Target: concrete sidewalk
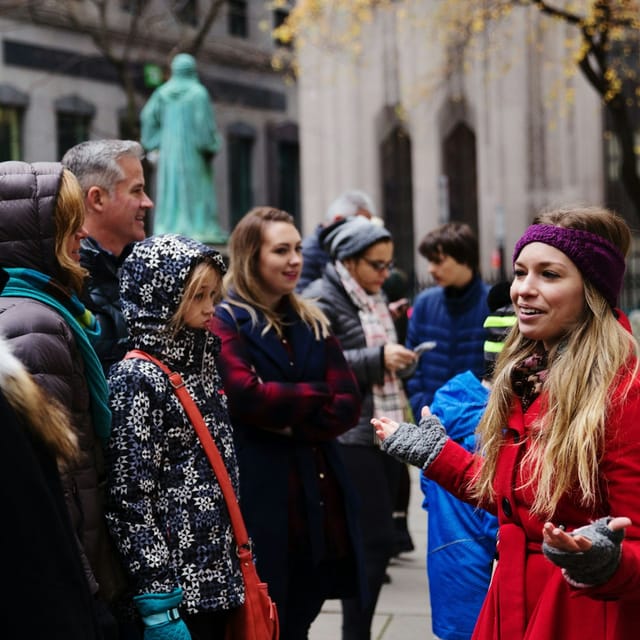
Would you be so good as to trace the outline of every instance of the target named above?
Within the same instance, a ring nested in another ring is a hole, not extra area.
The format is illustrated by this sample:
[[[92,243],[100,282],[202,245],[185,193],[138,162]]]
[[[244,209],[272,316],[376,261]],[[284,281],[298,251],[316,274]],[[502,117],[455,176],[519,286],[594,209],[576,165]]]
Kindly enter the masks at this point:
[[[403,554],[393,559],[388,572],[391,577],[391,583],[384,585],[379,599],[372,627],[372,640],[432,640],[436,637],[431,632],[431,620],[425,564],[426,548],[426,513],[421,506],[423,495],[419,485],[419,470],[411,466],[411,495],[409,511],[409,528],[415,547],[413,552]],[[340,600],[331,600],[326,602],[320,614],[311,627],[309,640],[341,640],[341,615]]]

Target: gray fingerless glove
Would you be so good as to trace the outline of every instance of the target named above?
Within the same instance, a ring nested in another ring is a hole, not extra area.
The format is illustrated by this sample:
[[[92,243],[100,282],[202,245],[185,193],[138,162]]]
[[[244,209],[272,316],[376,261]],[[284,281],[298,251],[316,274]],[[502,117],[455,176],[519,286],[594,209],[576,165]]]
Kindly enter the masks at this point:
[[[392,456],[402,461],[421,468],[426,469],[442,450],[448,438],[445,430],[439,419],[434,416],[428,416],[420,421],[418,425],[410,423],[402,422],[396,432],[381,442],[381,449]]]
[[[592,546],[589,550],[582,552],[573,552],[560,550],[550,546],[543,542],[542,549],[545,556],[555,564],[563,569],[563,573],[568,582],[575,586],[594,586],[605,583],[613,576],[619,565],[621,553],[621,544],[624,537],[624,530],[613,531],[606,525],[611,521],[612,517],[603,517],[588,525],[578,528],[568,534],[573,535],[579,534],[591,540]]]

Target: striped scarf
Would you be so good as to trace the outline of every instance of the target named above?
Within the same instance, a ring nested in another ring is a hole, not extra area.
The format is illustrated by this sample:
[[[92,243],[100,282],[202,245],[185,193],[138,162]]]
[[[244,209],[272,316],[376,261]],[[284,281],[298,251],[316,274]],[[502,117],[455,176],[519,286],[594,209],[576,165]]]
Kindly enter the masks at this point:
[[[346,292],[357,308],[366,343],[370,347],[381,347],[388,343],[397,343],[397,336],[393,320],[388,309],[386,299],[382,293],[374,294],[368,294],[356,281],[340,261],[336,261],[335,268]],[[373,384],[372,389],[374,404],[374,417],[385,416],[397,422],[403,421],[406,417],[404,412],[407,402],[402,383],[394,373],[385,368],[383,385]]]

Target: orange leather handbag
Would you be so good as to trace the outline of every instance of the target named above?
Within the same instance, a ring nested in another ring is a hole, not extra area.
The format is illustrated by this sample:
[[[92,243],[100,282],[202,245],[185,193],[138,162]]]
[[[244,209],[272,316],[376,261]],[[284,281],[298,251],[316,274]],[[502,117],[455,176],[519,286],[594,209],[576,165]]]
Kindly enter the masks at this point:
[[[253,559],[251,545],[235,493],[223,460],[198,408],[179,374],[170,370],[166,365],[154,357],[141,350],[133,350],[126,353],[125,358],[140,358],[152,362],[168,375],[174,391],[184,408],[208,457],[225,499],[232,526],[245,589],[245,603],[230,612],[226,635],[226,640],[279,640],[279,621],[276,605],[269,596],[267,583],[261,581],[257,573]]]

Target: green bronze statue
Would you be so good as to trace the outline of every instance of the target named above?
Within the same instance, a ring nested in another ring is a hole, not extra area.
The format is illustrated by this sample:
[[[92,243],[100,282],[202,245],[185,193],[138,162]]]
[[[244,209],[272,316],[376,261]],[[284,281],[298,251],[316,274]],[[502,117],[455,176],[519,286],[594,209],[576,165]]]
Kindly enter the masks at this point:
[[[188,54],[182,53],[175,56],[171,62],[171,78],[155,90],[141,112],[141,142],[146,151],[158,151],[153,234],[178,233],[206,243],[214,244],[227,242],[228,235],[219,227],[217,203],[213,180],[212,162],[220,146],[220,138],[217,131],[213,106],[208,91],[198,78],[195,58]]]

